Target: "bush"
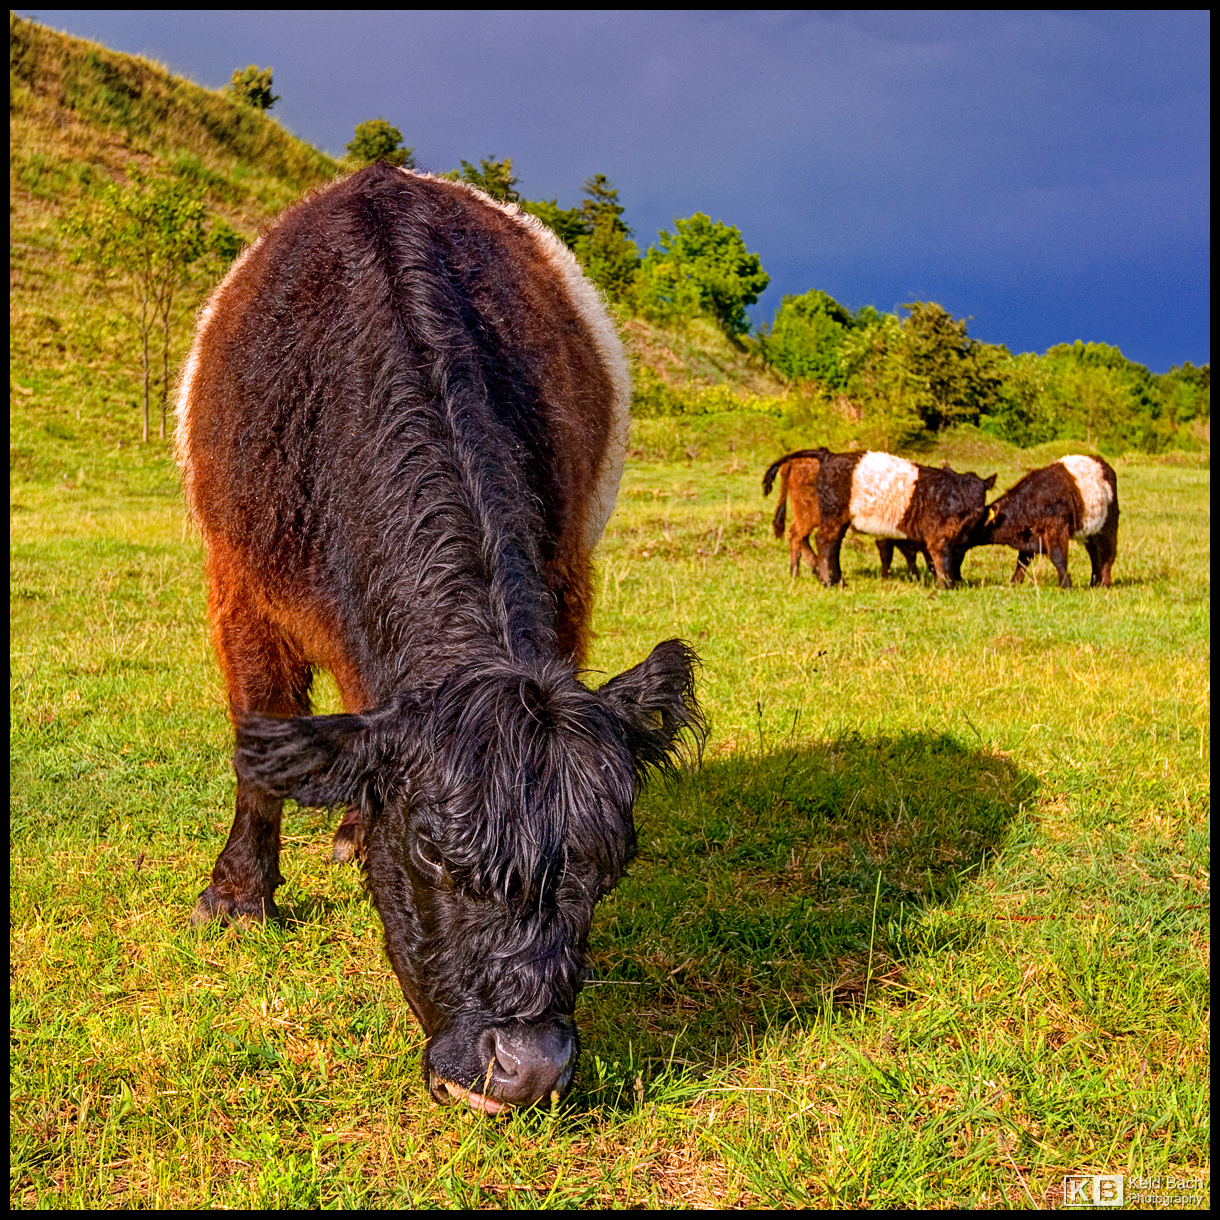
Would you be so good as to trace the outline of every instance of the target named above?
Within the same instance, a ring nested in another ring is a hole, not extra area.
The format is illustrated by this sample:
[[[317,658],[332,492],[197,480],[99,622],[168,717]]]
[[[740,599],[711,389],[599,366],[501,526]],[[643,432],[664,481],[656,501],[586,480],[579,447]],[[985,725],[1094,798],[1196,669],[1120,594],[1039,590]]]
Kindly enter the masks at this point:
[[[735,391],[725,385],[699,386],[692,384],[679,388],[672,387],[661,379],[651,368],[644,367],[637,373],[632,401],[632,416],[637,419],[682,418],[737,412],[767,415],[777,419],[784,415],[785,399]]]

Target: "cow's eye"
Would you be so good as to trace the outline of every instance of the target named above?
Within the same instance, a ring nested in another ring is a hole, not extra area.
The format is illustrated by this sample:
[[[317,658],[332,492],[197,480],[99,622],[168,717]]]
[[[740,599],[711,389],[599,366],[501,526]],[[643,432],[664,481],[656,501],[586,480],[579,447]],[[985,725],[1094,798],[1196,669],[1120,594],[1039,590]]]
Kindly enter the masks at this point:
[[[440,850],[432,840],[421,834],[417,834],[414,838],[415,856],[423,868],[442,876],[445,872],[445,864],[443,856]]]

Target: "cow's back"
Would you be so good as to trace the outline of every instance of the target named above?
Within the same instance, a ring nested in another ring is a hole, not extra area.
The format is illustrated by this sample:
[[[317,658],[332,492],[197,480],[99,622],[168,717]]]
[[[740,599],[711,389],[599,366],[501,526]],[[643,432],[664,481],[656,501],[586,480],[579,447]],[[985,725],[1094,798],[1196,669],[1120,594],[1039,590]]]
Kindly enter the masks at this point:
[[[323,190],[290,210],[236,263],[201,315],[179,396],[178,445],[190,505],[205,538],[210,573],[248,591],[319,662],[368,670],[396,651],[402,655],[486,631],[479,614],[529,618],[531,601],[551,595],[560,650],[574,662],[582,659],[589,602],[589,555],[613,506],[627,441],[629,379],[614,325],[566,248],[545,227],[465,186],[377,165]],[[490,609],[469,606],[474,585],[487,589]]]

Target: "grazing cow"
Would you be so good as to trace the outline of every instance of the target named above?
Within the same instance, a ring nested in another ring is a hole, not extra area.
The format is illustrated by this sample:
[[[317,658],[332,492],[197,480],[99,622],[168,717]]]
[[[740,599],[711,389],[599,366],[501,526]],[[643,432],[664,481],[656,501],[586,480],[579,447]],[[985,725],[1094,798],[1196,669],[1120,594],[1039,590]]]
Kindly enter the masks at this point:
[[[818,560],[809,543],[810,535],[821,525],[816,483],[821,461],[832,456],[825,448],[794,451],[772,463],[763,476],[763,494],[769,495],[778,470],[780,478],[777,507],[773,518],[772,527],[776,539],[784,536],[788,504],[792,509],[792,517],[787,526],[790,577],[798,576],[801,554],[805,556],[812,571],[818,571]],[[918,544],[904,540],[878,539],[877,547],[881,563],[881,577],[888,580],[895,544],[904,556],[910,575],[918,580],[917,556],[923,554],[931,571],[932,562],[925,548]]]
[[[817,483],[820,521],[816,536],[819,575],[824,585],[842,585],[839,557],[841,542],[849,526],[865,534],[910,542],[929,556],[939,587],[948,587],[960,578],[961,555],[973,528],[985,512],[985,493],[995,484],[995,474],[984,480],[974,473],[959,474],[947,468],[935,469],[879,452],[832,454],[821,462]]]
[[[590,691],[576,676],[587,651],[592,553],[616,498],[628,436],[629,375],[614,327],[568,250],[541,224],[469,187],[375,164],[290,208],[239,260],[203,309],[180,389],[177,442],[189,504],[205,542],[211,624],[236,726],[237,814],[192,919],[275,916],[282,802],[347,807],[335,856],[361,854],[393,969],[428,1038],[424,1077],[435,1100],[462,1099],[486,1114],[556,1095],[570,1082],[579,1048],[573,1017],[594,904],[616,884],[634,850],[633,800],[646,771],[673,766],[682,728],[703,729],[693,690],[694,653],[676,639],[658,645],[644,662]],[[309,717],[311,672],[319,664],[334,673],[348,714]]]
[[[970,539],[970,546],[994,544],[1011,546],[1019,552],[1011,583],[1021,583],[1035,554],[1048,554],[1058,573],[1060,588],[1071,588],[1067,559],[1069,542],[1073,537],[1086,547],[1092,566],[1091,586],[1110,587],[1112,566],[1117,552],[1118,507],[1116,474],[1112,467],[1098,456],[1070,455],[1026,475],[988,507],[988,515],[979,522]]]

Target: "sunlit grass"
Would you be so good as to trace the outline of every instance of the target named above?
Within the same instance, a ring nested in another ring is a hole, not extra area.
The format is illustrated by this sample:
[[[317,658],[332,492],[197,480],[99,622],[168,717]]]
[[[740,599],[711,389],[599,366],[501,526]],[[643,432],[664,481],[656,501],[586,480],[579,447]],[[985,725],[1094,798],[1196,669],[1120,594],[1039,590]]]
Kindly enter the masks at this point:
[[[189,930],[185,921],[229,827],[233,786],[222,685],[208,646],[200,555],[164,455],[127,476],[119,450],[79,483],[39,464],[13,486],[11,528],[11,1203],[21,1207],[1041,1206],[1056,1203],[1065,1172],[1206,1176],[1209,1156],[1209,472],[1204,464],[1117,463],[1123,515],[1114,589],[1058,591],[1048,564],[1023,588],[1010,588],[1012,551],[972,552],[964,588],[945,593],[902,579],[881,585],[871,542],[844,546],[845,593],[789,577],[757,479],[773,455],[745,446],[670,465],[632,461],[601,556],[592,669],[615,674],[672,634],[692,640],[704,658],[699,690],[713,727],[701,771],[646,791],[637,809],[641,856],[594,921],[594,978],[577,1007],[584,1049],[577,1085],[557,1110],[493,1122],[429,1102],[420,1079],[421,1038],[382,954],[379,925],[355,871],[326,864],[331,814],[293,809],[286,820],[282,927]],[[1002,487],[1020,473],[1018,453],[999,472]],[[1076,546],[1070,563],[1080,585],[1088,559]]]

